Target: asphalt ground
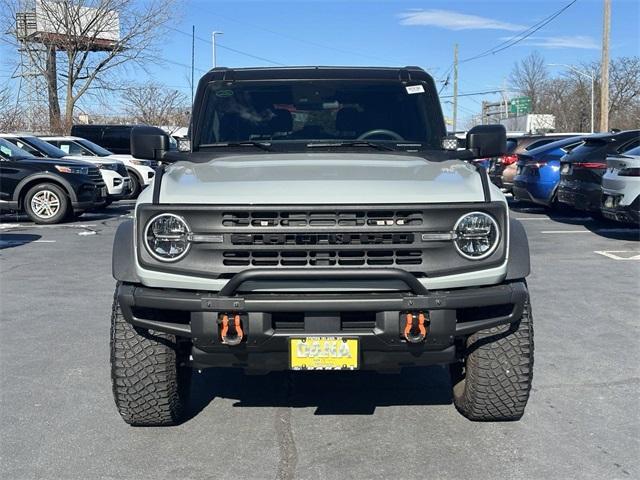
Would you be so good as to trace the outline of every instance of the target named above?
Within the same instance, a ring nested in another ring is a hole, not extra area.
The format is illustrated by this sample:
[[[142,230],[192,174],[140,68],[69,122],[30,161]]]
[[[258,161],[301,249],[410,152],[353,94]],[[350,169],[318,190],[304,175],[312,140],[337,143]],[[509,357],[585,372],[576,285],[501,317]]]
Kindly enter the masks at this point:
[[[131,204],[119,203],[102,214],[88,214],[68,225],[38,227],[23,217],[0,215],[0,477],[6,479],[360,479],[640,479],[639,335],[640,235],[637,229],[601,222],[573,213],[547,214],[543,209],[514,205],[513,216],[521,219],[529,235],[533,268],[529,280],[535,324],[535,361],[533,391],[524,418],[514,423],[472,423],[461,416],[452,405],[448,372],[442,367],[408,369],[398,376],[364,372],[278,373],[260,377],[245,376],[238,371],[208,370],[194,376],[189,419],[175,428],[132,428],[121,420],[113,403],[109,373],[109,320],[114,284],[110,274],[111,243],[117,225],[130,214]]]

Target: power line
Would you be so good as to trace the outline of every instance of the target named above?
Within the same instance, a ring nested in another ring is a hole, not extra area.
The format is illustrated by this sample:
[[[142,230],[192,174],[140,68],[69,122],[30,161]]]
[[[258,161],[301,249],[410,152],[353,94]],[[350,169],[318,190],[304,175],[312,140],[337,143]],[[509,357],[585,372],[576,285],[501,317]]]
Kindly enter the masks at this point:
[[[220,48],[242,55],[262,61],[272,64],[280,66],[285,66],[282,63],[263,57],[246,52],[220,44],[221,43],[216,42],[216,48]],[[167,26],[166,28],[174,31],[189,37],[192,37],[192,34],[183,31],[176,28]],[[195,35],[195,39],[210,45],[212,43],[210,39],[206,39]]]
[[[295,41],[312,46],[346,54],[389,62],[395,64],[397,61],[390,62],[390,59],[368,54],[360,53],[316,42],[293,36],[289,34],[269,29],[256,24],[254,24],[244,21],[235,19],[215,13],[216,17],[218,17],[232,22],[245,25],[254,29],[261,30],[265,32]]]
[[[460,63],[464,63],[497,53],[513,46],[529,37],[541,29],[560,15],[570,7],[577,2],[577,0],[573,0],[563,7],[539,22],[521,32],[517,35],[489,49],[474,56],[461,60]]]
[[[488,91],[472,92],[458,93],[457,97],[475,96],[502,92],[502,90],[486,90]],[[453,95],[446,95],[439,97],[442,98],[453,98]]]

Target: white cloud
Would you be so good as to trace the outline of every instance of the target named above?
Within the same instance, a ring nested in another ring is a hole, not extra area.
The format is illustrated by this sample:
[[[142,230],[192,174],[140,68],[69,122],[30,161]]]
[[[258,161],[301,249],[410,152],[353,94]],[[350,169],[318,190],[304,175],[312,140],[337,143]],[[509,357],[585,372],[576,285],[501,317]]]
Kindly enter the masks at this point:
[[[544,48],[557,48],[580,49],[589,49],[596,50],[600,49],[600,45],[591,37],[587,36],[577,35],[575,36],[540,36],[530,37],[515,45],[526,46],[534,46]],[[502,37],[501,40],[510,40],[516,37]]]
[[[433,9],[413,9],[398,15],[401,24],[409,26],[434,26],[452,30],[462,30],[485,29],[512,31],[519,31],[527,28],[524,26],[500,21],[494,19],[447,10]]]

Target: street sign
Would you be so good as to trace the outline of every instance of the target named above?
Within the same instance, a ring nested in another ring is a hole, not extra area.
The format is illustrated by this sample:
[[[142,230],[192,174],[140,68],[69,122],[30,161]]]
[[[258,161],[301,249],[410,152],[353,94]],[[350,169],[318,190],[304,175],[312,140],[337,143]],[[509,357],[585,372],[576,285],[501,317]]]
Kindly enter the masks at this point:
[[[509,112],[517,115],[522,114],[526,114],[531,113],[532,107],[531,97],[518,97],[513,99],[509,103]]]

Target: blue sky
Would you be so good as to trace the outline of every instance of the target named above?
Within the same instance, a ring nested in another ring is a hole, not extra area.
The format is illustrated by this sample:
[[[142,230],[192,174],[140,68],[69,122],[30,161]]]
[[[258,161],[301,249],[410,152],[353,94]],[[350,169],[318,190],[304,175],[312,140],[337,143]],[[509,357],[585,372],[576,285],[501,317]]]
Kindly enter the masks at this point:
[[[329,0],[276,2],[263,0],[245,1],[183,0],[183,5],[162,45],[161,56],[173,62],[189,64],[191,56],[191,26],[195,25],[197,37],[195,61],[197,77],[211,67],[211,33],[214,29],[225,33],[218,37],[217,64],[223,66],[267,66],[275,63],[294,65],[418,65],[430,70],[436,78],[443,78],[452,61],[454,42],[459,44],[461,59],[469,58],[517,34],[567,4],[570,0],[426,1],[333,1]],[[602,0],[580,0],[552,22],[521,43],[496,54],[461,64],[459,89],[461,93],[493,89],[502,86],[517,59],[537,50],[551,63],[575,64],[600,59],[600,41],[602,29]],[[640,2],[636,0],[612,0],[611,57],[640,54]],[[188,85],[189,68],[171,63],[148,68],[150,75],[160,82],[190,92]],[[486,95],[461,99],[459,117],[463,118],[479,111],[479,101],[493,97]],[[229,49],[252,54],[265,60],[249,57]],[[451,105],[443,103],[446,112]],[[443,94],[450,93],[450,87]]]

